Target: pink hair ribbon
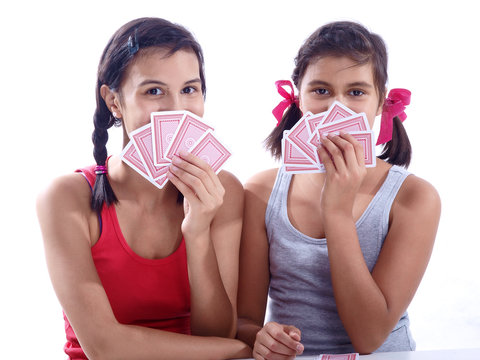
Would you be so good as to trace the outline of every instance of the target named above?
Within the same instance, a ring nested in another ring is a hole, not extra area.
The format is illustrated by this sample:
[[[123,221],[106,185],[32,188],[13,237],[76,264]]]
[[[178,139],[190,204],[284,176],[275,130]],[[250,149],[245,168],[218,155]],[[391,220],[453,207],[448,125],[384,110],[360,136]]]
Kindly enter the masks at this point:
[[[294,103],[298,106],[298,97],[294,96],[294,91],[293,84],[288,80],[279,80],[275,82],[275,83],[278,92],[284,99],[271,111],[277,120],[277,127],[282,119],[284,113],[286,109]],[[291,88],[290,94],[282,87],[287,86]]]
[[[392,139],[393,125],[393,118],[397,115],[402,122],[408,117],[405,112],[406,106],[410,104],[411,94],[410,90],[398,88],[390,91],[387,98],[386,98],[383,106],[383,110],[381,118],[380,132],[377,141],[376,145],[378,145],[386,143]]]

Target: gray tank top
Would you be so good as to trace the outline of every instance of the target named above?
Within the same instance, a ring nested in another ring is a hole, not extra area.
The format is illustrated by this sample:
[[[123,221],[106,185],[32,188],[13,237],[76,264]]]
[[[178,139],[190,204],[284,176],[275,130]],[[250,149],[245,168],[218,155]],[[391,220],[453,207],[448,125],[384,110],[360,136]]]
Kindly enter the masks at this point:
[[[299,231],[291,224],[287,214],[287,197],[292,177],[292,173],[287,173],[280,167],[266,210],[266,227],[269,244],[270,280],[267,320],[297,326],[302,331],[302,342],[305,347],[305,356],[324,353],[346,353],[355,351],[338,315],[332,287],[326,240],[309,237]],[[401,167],[392,166],[384,182],[356,224],[359,241],[368,269],[372,272],[388,230],[389,214],[392,203],[400,187],[409,173]],[[375,352],[415,350],[415,343],[410,333],[408,315],[406,311],[387,339]]]

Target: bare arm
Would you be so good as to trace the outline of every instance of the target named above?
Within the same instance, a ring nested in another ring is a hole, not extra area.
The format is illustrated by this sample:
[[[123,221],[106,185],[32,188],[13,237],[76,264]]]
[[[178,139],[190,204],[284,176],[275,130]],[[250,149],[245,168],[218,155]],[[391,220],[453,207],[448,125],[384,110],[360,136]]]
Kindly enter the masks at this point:
[[[207,164],[190,153],[182,154],[182,158],[174,158],[174,166],[170,179],[185,197],[185,218],[182,224],[182,230],[186,244],[191,297],[191,326],[192,334],[229,337],[234,337],[236,329],[236,305],[238,274],[238,260],[243,211],[243,188],[240,182],[230,173],[223,171],[217,176]]]
[[[360,249],[351,207],[358,186],[365,174],[362,169],[363,152],[346,135],[344,140],[339,137],[322,140],[332,155],[332,160],[322,149],[318,150],[327,169],[327,178],[322,199],[324,210],[323,218],[329,254],[333,288],[339,315],[355,349],[361,353],[371,353],[383,343],[410,303],[423,276],[431,254],[440,216],[440,201],[437,193],[431,185],[411,175],[406,179],[395,200],[390,213],[390,228],[373,272],[369,272]],[[343,150],[336,152],[333,144]]]
[[[96,271],[91,254],[91,241],[92,213],[89,206],[90,196],[90,189],[81,175],[74,174],[59,179],[37,199],[37,210],[44,241],[47,264],[55,291],[84,351],[89,358],[116,359],[172,359],[248,357],[250,353],[248,347],[239,341],[214,337],[200,337],[179,334],[143,327],[120,324],[116,321],[109,302]]]
[[[278,171],[273,169],[258,174],[245,184],[245,208],[240,257],[240,271],[238,305],[238,325],[237,338],[243,341],[253,348],[253,356],[257,359],[291,359],[303,352],[303,347],[300,343],[300,331],[292,326],[270,322],[264,326],[264,321],[270,277],[269,268],[269,248],[265,224],[265,214],[269,197]]]

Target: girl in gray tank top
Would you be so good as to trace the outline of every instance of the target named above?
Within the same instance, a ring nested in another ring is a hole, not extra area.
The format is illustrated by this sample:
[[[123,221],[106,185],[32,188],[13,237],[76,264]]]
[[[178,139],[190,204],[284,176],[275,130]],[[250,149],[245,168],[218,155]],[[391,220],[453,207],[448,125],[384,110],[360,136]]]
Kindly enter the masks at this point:
[[[269,244],[270,274],[269,302],[268,306],[269,314],[268,321],[294,325],[302,331],[302,342],[308,353],[314,354],[327,353],[349,353],[355,351],[337,313],[330,275],[327,242],[325,238],[321,239],[313,238],[303,234],[290,223],[287,212],[287,201],[292,175],[280,168],[267,206],[265,221]],[[390,208],[401,185],[409,173],[400,167],[392,166],[385,181],[357,222],[356,227],[359,243],[369,271],[373,269],[387,233]],[[387,339],[377,351],[403,351],[415,349],[415,343],[409,331],[409,319],[406,311]]]
[[[410,91],[396,88],[387,95],[387,53],[383,40],[359,24],[351,22],[335,22],[321,27],[308,38],[298,52],[292,77],[299,94],[295,97],[293,85],[287,81],[276,82],[279,92],[285,99],[273,111],[279,122],[265,141],[274,158],[281,158],[284,131],[290,130],[306,113],[321,114],[337,100],[357,114],[364,113],[371,129],[377,115],[383,114],[377,144],[384,144],[383,150],[374,167],[366,168],[363,147],[350,133],[335,133],[321,136],[317,160],[305,153],[305,158],[325,166],[322,172],[290,173],[284,166],[257,174],[245,184],[245,207],[240,259],[237,337],[251,346],[256,359],[290,359],[299,354],[311,355],[325,353],[362,353],[415,350],[415,343],[410,332],[407,309],[426,269],[432,250],[440,215],[440,199],[432,185],[406,171],[410,161],[411,145],[402,123],[406,116],[404,111],[410,100]],[[290,95],[284,88],[291,86]]]

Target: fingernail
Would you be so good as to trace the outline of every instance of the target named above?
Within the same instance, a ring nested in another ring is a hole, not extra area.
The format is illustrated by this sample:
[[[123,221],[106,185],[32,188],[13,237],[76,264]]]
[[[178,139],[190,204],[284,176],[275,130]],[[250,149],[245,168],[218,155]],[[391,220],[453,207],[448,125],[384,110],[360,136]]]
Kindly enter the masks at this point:
[[[180,157],[184,157],[188,155],[188,152],[184,150],[180,150],[179,153]]]
[[[304,348],[302,344],[299,343],[296,347],[297,354],[298,353],[299,353],[303,352]]]

